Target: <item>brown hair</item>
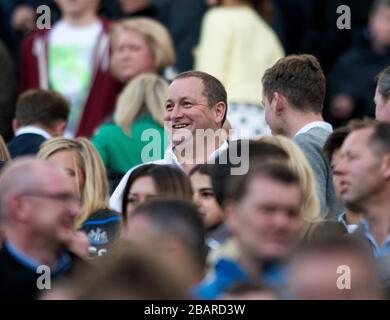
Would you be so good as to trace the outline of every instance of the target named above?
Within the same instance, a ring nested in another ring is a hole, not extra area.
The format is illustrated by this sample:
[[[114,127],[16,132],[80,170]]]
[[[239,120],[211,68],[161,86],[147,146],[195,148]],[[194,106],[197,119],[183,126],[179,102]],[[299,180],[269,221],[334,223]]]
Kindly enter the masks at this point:
[[[249,184],[254,177],[263,177],[271,179],[282,183],[288,185],[296,184],[302,189],[299,178],[287,165],[280,163],[271,163],[256,165],[251,168],[247,174],[243,176],[236,180],[236,182],[232,197],[236,201],[240,201],[246,194]]]
[[[69,114],[69,103],[58,93],[46,90],[38,89],[36,90],[30,90],[21,95],[18,100],[16,107],[15,117],[19,126],[25,126],[33,124],[40,124],[51,129],[58,120],[67,121]]]
[[[271,102],[273,93],[277,92],[283,95],[294,108],[300,111],[310,111],[318,114],[322,112],[326,88],[326,82],[325,77],[319,62],[313,55],[304,54],[302,55],[291,55],[279,60],[270,68],[266,71],[262,79],[264,94]]]
[[[162,299],[175,300],[188,298],[186,291],[186,279],[184,273],[174,265],[174,263],[160,253],[156,253],[150,245],[136,245],[127,241],[123,241],[110,255],[102,257],[97,261],[92,262],[92,267],[80,266],[72,276],[66,280],[59,283],[58,290],[65,290],[71,299],[136,299],[134,300],[143,299]]]
[[[146,164],[135,169],[130,175],[123,192],[122,209],[123,220],[126,221],[127,217],[126,211],[128,194],[133,184],[138,178],[148,176],[152,178],[156,187],[156,189],[160,196],[165,197],[173,197],[182,199],[192,201],[192,191],[191,182],[188,176],[180,170],[166,165]]]

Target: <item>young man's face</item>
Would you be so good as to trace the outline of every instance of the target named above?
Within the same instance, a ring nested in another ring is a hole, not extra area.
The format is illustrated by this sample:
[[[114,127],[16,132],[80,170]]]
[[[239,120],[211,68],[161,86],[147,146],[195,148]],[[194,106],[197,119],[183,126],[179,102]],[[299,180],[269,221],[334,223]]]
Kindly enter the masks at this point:
[[[376,107],[375,111],[375,115],[377,120],[390,123],[390,98],[385,99],[379,92],[378,87],[376,89],[374,100]]]
[[[196,77],[190,77],[173,81],[168,90],[168,96],[165,107],[165,114],[164,116],[165,128],[169,135],[171,143],[174,146],[194,138],[197,130],[204,130],[209,129],[216,130],[221,127],[223,117],[226,110],[222,112],[216,106],[210,106],[207,97],[203,95],[203,83],[201,79]]]
[[[88,11],[90,10],[94,12],[97,12],[99,8],[101,0],[55,0],[59,7],[62,13],[63,14],[78,15],[83,14]]]
[[[246,194],[234,207],[230,224],[244,251],[259,259],[272,260],[277,260],[286,258],[294,245],[298,241],[302,224],[301,208],[303,199],[302,193],[298,184],[287,184],[268,178],[259,176],[252,179],[249,183]]]

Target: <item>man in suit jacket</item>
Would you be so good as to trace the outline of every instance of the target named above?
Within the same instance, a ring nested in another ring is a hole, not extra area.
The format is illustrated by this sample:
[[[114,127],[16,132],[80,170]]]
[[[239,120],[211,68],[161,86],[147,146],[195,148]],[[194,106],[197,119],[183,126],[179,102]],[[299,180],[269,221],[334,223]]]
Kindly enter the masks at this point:
[[[16,113],[13,125],[15,133],[15,137],[8,143],[8,147],[11,157],[14,158],[25,155],[33,155],[38,152],[41,144],[48,139],[63,135],[66,125],[69,113],[69,104],[60,94],[44,90],[39,89],[26,92],[18,100],[16,108]]]
[[[320,202],[322,215],[326,215],[335,221],[343,209],[335,194],[332,181],[332,175],[329,163],[322,152],[322,148],[328,135],[333,131],[332,126],[328,123],[323,121],[322,112],[325,95],[325,88],[326,80],[318,60],[313,55],[292,55],[281,59],[273,66],[266,71],[262,80],[263,84],[263,102],[265,110],[265,118],[274,135],[280,134],[291,138],[302,149],[312,168],[317,182],[317,192]]]

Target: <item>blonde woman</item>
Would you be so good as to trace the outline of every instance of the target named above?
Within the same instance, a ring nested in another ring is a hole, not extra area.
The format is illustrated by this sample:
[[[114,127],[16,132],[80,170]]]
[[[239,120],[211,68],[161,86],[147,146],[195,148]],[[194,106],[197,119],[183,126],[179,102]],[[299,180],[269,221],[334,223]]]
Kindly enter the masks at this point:
[[[163,158],[167,140],[164,136],[163,120],[164,108],[168,86],[165,80],[156,74],[147,73],[138,76],[128,83],[118,98],[114,115],[114,123],[110,124],[104,124],[93,138],[92,141],[99,153],[103,161],[105,166],[110,173],[124,174],[131,168],[142,163]],[[146,145],[152,142],[152,146],[153,153],[141,154]]]
[[[11,159],[7,145],[4,140],[1,134],[0,137],[0,160],[3,161],[9,161]]]
[[[113,29],[111,35],[111,43],[112,55],[110,63],[113,76],[123,83],[127,83],[140,74],[145,73],[161,73],[175,62],[175,54],[172,40],[167,29],[161,23],[149,18],[130,18],[117,23]]]
[[[262,91],[261,85],[258,80],[262,77],[263,73],[279,59],[284,56],[283,48],[276,34],[259,13],[267,1],[255,0],[206,0],[215,5],[204,16],[201,29],[199,42],[195,52],[195,69],[211,74],[220,80],[226,88],[229,104],[227,118],[230,122],[233,129],[235,129],[230,138],[235,140],[241,137],[239,129],[245,129],[245,136],[252,139],[257,138],[265,134],[269,134],[270,130],[265,120],[264,110],[260,103],[261,99],[259,95]]]
[[[116,213],[108,208],[109,190],[106,171],[97,151],[90,141],[85,138],[65,139],[67,138],[55,138],[47,141],[42,145],[38,154],[38,158],[44,159],[64,169],[73,180],[76,189],[80,195],[81,203],[81,212],[75,226],[75,230],[81,230],[87,233],[90,244],[89,252],[93,254],[101,255],[105,253],[108,247],[116,238],[120,225],[120,215]]]

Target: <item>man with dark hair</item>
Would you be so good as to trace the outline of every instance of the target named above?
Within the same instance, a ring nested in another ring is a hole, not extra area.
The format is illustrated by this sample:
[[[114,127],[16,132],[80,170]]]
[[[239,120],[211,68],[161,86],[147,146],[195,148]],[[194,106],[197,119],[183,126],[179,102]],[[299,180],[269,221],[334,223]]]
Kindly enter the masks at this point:
[[[67,123],[69,112],[69,107],[68,103],[60,94],[45,90],[38,89],[29,91],[21,95],[17,103],[15,117],[13,124],[15,136],[8,144],[8,148],[12,158],[25,155],[36,154],[39,150],[41,144],[48,139],[54,137],[58,137],[63,135]]]
[[[137,242],[151,244],[159,251],[165,252],[171,259],[177,265],[187,272],[189,287],[199,282],[203,276],[205,265],[206,250],[204,225],[199,212],[196,207],[192,203],[181,200],[171,199],[155,200],[139,205],[133,212],[126,225],[127,235],[128,239]]]
[[[168,89],[168,96],[166,102],[164,118],[165,129],[169,137],[170,147],[166,153],[164,159],[154,162],[157,164],[171,165],[179,168],[188,173],[195,165],[209,162],[213,162],[219,153],[228,147],[226,132],[222,128],[226,117],[227,107],[227,95],[223,86],[219,80],[207,73],[195,71],[190,71],[179,74],[173,81]],[[131,168],[121,181],[111,197],[110,202],[111,207],[119,211],[124,188],[129,176],[135,168]]]
[[[390,123],[390,65],[380,73],[378,77],[377,85],[375,93],[374,101],[376,106],[375,111],[375,116],[377,120],[386,122]]]
[[[303,220],[302,214],[303,192],[298,177],[285,165],[277,163],[269,163],[258,166],[253,166],[247,174],[237,179],[230,204],[226,206],[227,223],[237,241],[239,254],[238,261],[223,257],[217,262],[213,271],[194,291],[200,298],[212,299],[220,295],[224,290],[238,282],[246,280],[264,281],[268,284],[278,287],[283,286],[284,278],[284,262],[299,239]]]
[[[66,299],[79,300],[180,300],[189,298],[185,286],[184,271],[181,267],[176,265],[162,252],[156,252],[153,246],[135,244],[127,241],[122,241],[116,250],[109,255],[100,258],[99,261],[95,261],[93,272],[87,268],[80,269],[72,278],[62,281],[50,291],[45,294],[42,298],[46,300],[62,300]]]
[[[247,141],[243,140],[237,140],[229,143],[229,147],[218,155],[212,174],[212,184],[216,199],[220,206],[224,205],[225,201],[231,199],[230,181],[236,177],[232,175],[232,168],[236,168],[243,165],[241,164],[235,163],[235,157],[241,157],[243,161],[247,162],[246,166],[250,167],[250,163],[264,163],[272,161],[284,161],[287,163],[289,156],[285,150],[275,144],[262,141],[257,141],[251,140]],[[246,158],[242,152],[243,150],[241,145],[247,143],[248,145],[248,155]],[[227,163],[224,163],[218,160],[227,158]]]
[[[373,252],[376,257],[381,257],[388,256],[390,252],[390,124],[378,122],[366,126],[352,131],[345,140],[340,151],[339,158],[334,169],[334,171],[340,181],[340,196],[343,202],[347,206],[354,210],[362,213],[361,226],[356,232],[360,232],[369,242]]]
[[[279,134],[286,136],[294,140],[302,150],[307,158],[313,170],[317,183],[317,192],[320,202],[322,215],[335,219],[341,211],[341,206],[335,195],[332,182],[332,176],[329,164],[322,153],[322,147],[327,137],[332,131],[332,126],[328,123],[323,121],[322,114],[326,85],[325,77],[317,59],[311,55],[292,55],[281,59],[265,73],[262,80],[263,84],[263,102],[265,109],[265,118],[274,135]]]

